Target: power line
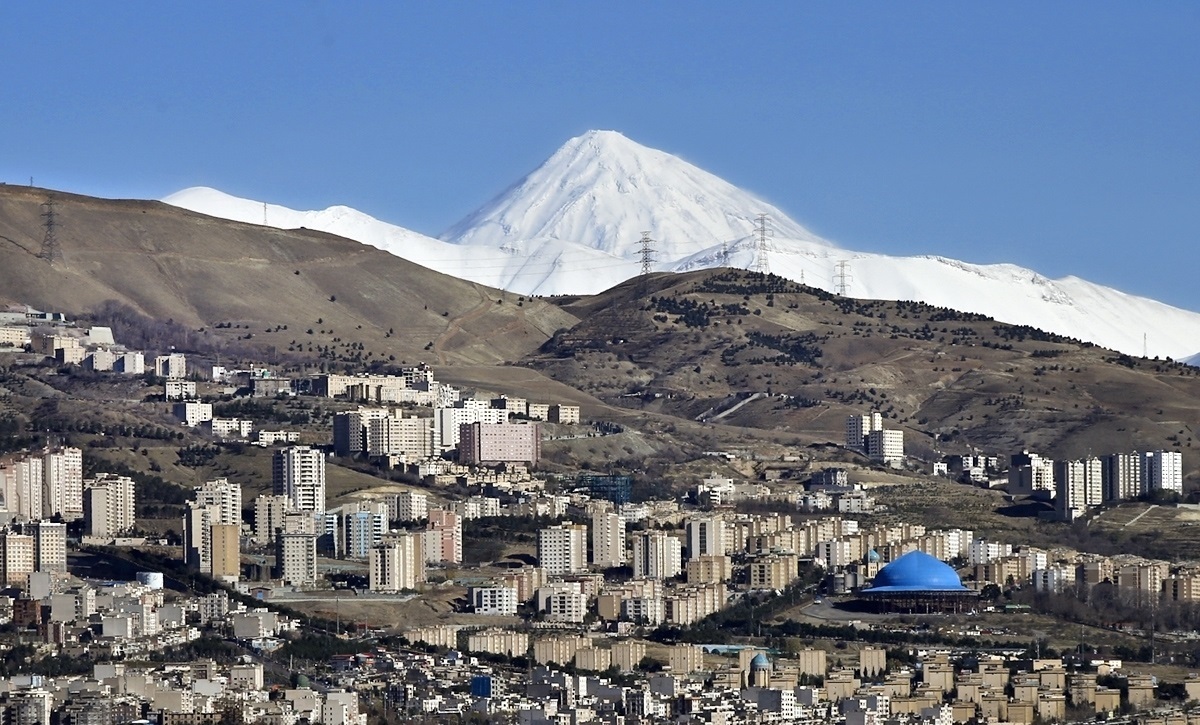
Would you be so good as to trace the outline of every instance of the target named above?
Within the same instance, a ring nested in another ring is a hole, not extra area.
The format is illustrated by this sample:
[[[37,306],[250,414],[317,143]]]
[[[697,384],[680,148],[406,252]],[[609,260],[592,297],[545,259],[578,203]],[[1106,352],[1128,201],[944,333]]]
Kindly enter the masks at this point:
[[[850,263],[844,259],[836,263],[836,270],[834,278],[834,282],[836,293],[841,296],[849,296],[850,282],[852,282],[852,276],[850,272]]]
[[[38,257],[45,260],[51,264],[62,259],[62,254],[56,232],[58,225],[55,210],[55,203],[52,197],[48,197],[42,206],[44,210],[42,214],[44,221],[44,237]]]
[[[767,257],[767,239],[774,236],[774,231],[767,228],[766,222],[768,217],[764,214],[760,214],[756,217],[757,223],[754,231],[757,238],[754,262],[750,271],[766,274],[770,273],[769,265]]]
[[[655,261],[654,250],[655,240],[651,239],[649,231],[643,231],[639,244],[639,254],[641,265],[641,275],[649,274],[652,270],[652,266]]]

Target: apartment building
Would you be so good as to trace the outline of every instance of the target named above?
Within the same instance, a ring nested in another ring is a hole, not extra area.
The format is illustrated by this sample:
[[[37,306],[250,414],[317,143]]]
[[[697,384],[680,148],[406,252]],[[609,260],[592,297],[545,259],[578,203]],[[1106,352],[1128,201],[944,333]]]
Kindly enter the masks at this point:
[[[538,537],[538,557],[540,566],[550,575],[572,574],[586,571],[587,545],[587,526],[580,524],[561,523],[554,526],[540,530]]]
[[[88,536],[108,538],[119,536],[133,528],[136,522],[136,498],[134,481],[129,477],[101,473],[95,478],[84,481],[84,508],[85,532]]]
[[[306,446],[292,446],[275,451],[273,458],[273,494],[287,496],[292,509],[305,512],[324,513],[326,505],[325,480],[325,459],[322,451]]]
[[[385,592],[396,592],[416,589],[418,585],[426,581],[426,557],[423,550],[424,538],[420,532],[406,532],[397,534],[390,534],[370,549],[370,569],[369,586],[372,591]]]
[[[461,424],[459,434],[459,462],[465,465],[494,465],[504,463],[523,463],[535,468],[540,457],[540,427],[535,424],[513,423],[476,423]]]

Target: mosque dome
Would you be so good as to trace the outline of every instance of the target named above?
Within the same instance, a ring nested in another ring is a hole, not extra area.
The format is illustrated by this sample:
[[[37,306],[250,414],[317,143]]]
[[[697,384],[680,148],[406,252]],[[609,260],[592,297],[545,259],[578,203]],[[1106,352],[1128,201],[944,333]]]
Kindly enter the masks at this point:
[[[864,591],[869,593],[955,591],[966,591],[957,573],[947,564],[928,554],[918,551],[912,551],[900,557],[883,567],[874,578],[872,586]]]
[[[770,669],[770,663],[765,654],[760,652],[752,659],[750,665],[751,669]]]

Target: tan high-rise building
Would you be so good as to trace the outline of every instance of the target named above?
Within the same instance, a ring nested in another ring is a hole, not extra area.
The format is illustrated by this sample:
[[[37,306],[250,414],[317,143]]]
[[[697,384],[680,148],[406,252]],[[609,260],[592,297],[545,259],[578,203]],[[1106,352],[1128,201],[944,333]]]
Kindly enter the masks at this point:
[[[11,532],[0,533],[0,578],[6,586],[13,586],[23,588],[28,587],[29,575],[35,571],[35,540],[33,536]]]
[[[114,537],[124,534],[134,527],[136,520],[135,482],[128,477],[111,474],[98,474],[96,478],[84,481],[84,507],[85,531],[87,535],[98,537]]]
[[[425,556],[423,549],[424,536],[419,532],[388,535],[382,542],[372,547],[370,551],[370,569],[369,586],[372,591],[385,592],[394,592],[416,589],[419,584],[426,581]]]
[[[281,495],[263,494],[255,498],[255,513],[254,540],[256,544],[265,546],[275,540],[277,530],[282,528],[284,516],[288,511],[289,505],[288,497]]]
[[[211,528],[210,536],[211,544],[211,576],[216,579],[226,581],[236,581],[240,576],[240,524],[213,524]]]
[[[692,584],[704,584],[723,583],[729,580],[732,575],[732,561],[730,557],[725,555],[710,555],[691,559],[685,564],[687,583]]]
[[[428,524],[424,536],[424,550],[425,558],[428,563],[462,563],[462,518],[449,510],[433,509],[428,512]]]

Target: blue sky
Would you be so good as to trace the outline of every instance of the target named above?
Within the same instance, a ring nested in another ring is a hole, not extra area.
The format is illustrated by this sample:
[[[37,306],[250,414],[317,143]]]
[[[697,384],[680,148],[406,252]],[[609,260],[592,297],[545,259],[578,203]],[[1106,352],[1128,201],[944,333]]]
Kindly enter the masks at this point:
[[[641,143],[671,152],[766,198],[818,233],[849,249],[905,254],[940,254],[976,262],[1014,261],[1054,277],[1070,274],[1200,310],[1195,276],[1200,256],[1200,3],[791,3],[640,2],[234,3],[66,3],[0,4],[0,180],[108,196],[157,197],[196,184],[302,209],[344,204],[434,236],[537,166],[565,140],[590,128],[615,128]]]

